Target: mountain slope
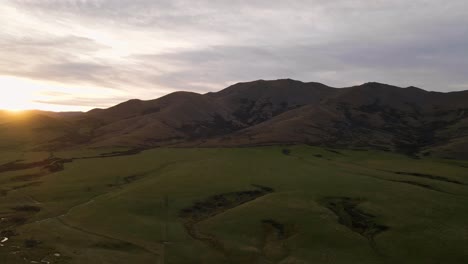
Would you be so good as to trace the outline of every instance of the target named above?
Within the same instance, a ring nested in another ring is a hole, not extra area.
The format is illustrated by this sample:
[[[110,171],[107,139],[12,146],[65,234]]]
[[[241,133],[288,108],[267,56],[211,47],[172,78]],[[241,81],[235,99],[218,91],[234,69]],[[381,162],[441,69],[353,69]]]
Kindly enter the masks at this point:
[[[348,88],[340,89],[324,99],[320,103],[310,104],[289,111],[262,123],[245,129],[234,134],[223,140],[215,140],[212,145],[260,144],[283,143],[305,143],[328,146],[362,148],[373,148],[396,151],[413,154],[424,149],[438,148],[447,144],[456,149],[457,155],[462,155],[468,131],[467,121],[468,92],[446,93],[428,92],[414,87],[404,88],[375,83],[369,83],[364,85]]]
[[[420,153],[459,158],[468,158],[468,91],[447,93],[430,92],[414,87],[403,88],[379,83],[367,83],[362,85],[338,89],[318,83],[308,83],[287,79],[271,81],[262,80],[236,84],[218,92],[203,95],[189,92],[177,92],[149,101],[131,100],[107,109],[97,109],[81,114],[66,115],[35,113],[51,119],[40,124],[55,123],[47,126],[45,136],[29,143],[37,148],[50,150],[80,147],[112,147],[116,146],[146,148],[160,146],[202,146],[206,147],[221,146],[243,146],[281,144],[307,144],[348,148],[370,148],[407,153],[412,155]]]
[[[72,132],[75,126],[75,124],[69,122],[69,117],[75,115],[67,113],[62,114],[42,111],[27,111],[20,113],[5,111],[0,111],[0,149],[4,150],[15,149],[15,150],[36,148],[38,146],[45,143],[53,141],[57,138],[64,136]]]

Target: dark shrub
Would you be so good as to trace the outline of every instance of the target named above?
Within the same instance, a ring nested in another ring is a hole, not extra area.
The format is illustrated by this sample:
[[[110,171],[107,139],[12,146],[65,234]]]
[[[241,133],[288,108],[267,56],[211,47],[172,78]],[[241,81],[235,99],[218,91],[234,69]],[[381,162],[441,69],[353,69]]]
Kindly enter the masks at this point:
[[[291,151],[290,149],[284,148],[283,150],[282,148],[282,153],[285,155],[290,155]]]

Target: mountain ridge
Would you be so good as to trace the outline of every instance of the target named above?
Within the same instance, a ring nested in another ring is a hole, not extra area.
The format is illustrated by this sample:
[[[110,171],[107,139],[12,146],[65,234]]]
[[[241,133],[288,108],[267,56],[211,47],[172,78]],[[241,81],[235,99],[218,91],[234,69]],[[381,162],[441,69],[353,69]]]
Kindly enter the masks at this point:
[[[39,112],[35,115],[44,115],[54,119],[46,121],[54,125],[24,128],[30,135],[42,130],[45,136],[38,140],[14,139],[36,149],[55,150],[82,147],[116,147],[147,148],[164,146],[179,147],[226,147],[283,144],[305,144],[345,148],[376,149],[401,152],[412,155],[433,155],[454,158],[468,158],[468,91],[442,93],[426,91],[412,86],[406,88],[374,82],[349,87],[337,88],[314,82],[303,82],[290,79],[280,79],[271,81],[261,80],[237,83],[219,91],[202,94],[191,92],[175,92],[156,99],[148,100],[132,99],[106,109],[95,109],[82,113],[66,114]],[[8,119],[2,114],[3,124]]]

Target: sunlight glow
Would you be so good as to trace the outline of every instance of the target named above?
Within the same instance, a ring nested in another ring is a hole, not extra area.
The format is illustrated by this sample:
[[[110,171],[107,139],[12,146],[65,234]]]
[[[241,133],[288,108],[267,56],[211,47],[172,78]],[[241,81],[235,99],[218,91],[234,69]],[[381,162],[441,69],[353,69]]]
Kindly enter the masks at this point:
[[[20,114],[26,110],[23,109],[5,109],[8,113],[18,115],[16,114]]]
[[[89,87],[71,87],[56,83],[49,83],[20,78],[9,76],[0,76],[0,87],[2,87],[3,96],[0,99],[0,109],[7,110],[13,113],[18,113],[22,110],[33,110],[58,111],[86,111],[96,107],[104,107],[108,105],[87,105],[74,104],[75,98],[94,99],[103,99],[115,97],[123,97],[122,93],[113,89]]]
[[[30,109],[34,108],[32,103],[32,99],[35,89],[34,87],[22,82],[15,78],[7,77],[0,77],[0,86],[3,87],[3,95],[0,99],[0,108],[12,111],[16,111]]]

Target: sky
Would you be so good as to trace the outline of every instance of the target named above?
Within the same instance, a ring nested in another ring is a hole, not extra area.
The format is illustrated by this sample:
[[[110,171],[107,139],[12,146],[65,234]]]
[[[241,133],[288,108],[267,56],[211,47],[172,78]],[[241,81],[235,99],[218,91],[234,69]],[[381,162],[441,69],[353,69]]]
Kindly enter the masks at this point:
[[[375,81],[404,87],[414,86],[433,91],[449,91],[468,90],[468,0],[441,0],[291,0],[287,1],[273,0],[172,0],[168,1],[152,0],[0,0],[0,108],[9,110],[36,109],[59,111],[84,111],[98,107],[108,107],[133,98],[148,100],[179,90],[202,93],[220,90],[234,83],[263,79],[291,78],[303,81],[319,82],[336,87],[344,87]]]

